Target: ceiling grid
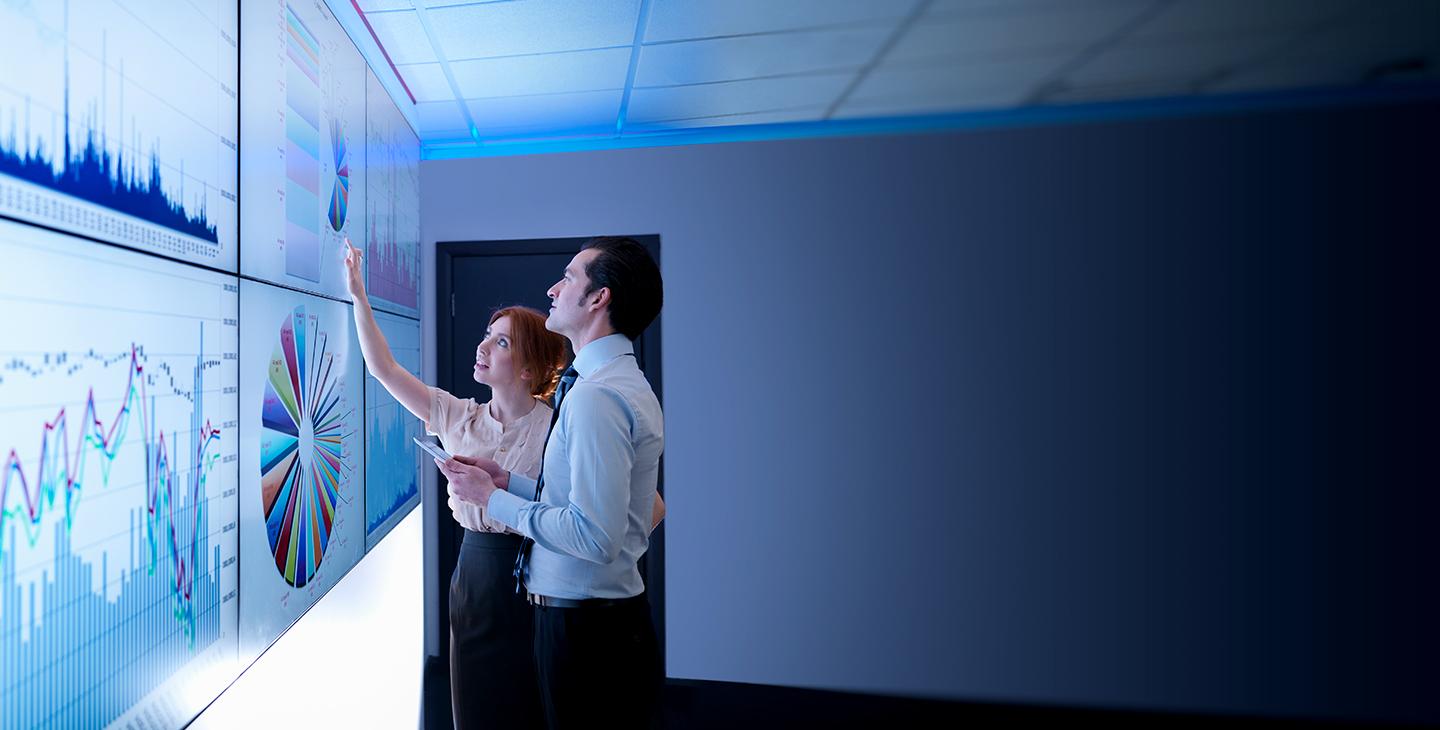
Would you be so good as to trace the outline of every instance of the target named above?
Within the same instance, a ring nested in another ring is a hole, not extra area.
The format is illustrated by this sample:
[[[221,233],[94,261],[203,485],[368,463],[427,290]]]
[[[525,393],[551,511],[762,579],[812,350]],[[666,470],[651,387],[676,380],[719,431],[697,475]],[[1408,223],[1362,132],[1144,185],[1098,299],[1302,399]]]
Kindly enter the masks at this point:
[[[1440,78],[1440,3],[1433,0],[1092,0],[689,0],[346,0],[371,31],[413,100],[414,118],[426,149],[493,146],[535,140],[637,140],[652,136],[717,135],[730,139],[781,126],[808,135],[871,121],[905,129],[920,120],[1076,107],[1214,95],[1409,84],[1434,85]]]

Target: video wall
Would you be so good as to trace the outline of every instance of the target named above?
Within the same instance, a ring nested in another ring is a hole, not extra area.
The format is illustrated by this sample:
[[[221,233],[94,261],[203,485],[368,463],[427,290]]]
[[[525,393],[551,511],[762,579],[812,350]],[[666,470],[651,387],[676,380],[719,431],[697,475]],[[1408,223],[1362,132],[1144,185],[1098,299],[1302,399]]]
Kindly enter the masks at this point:
[[[344,240],[364,250],[369,297],[398,361],[419,374],[419,140],[323,0],[156,2],[60,0],[42,3],[0,3],[0,69],[0,299],[0,445],[6,460],[0,480],[0,728],[186,725],[419,503],[421,463],[408,441],[422,426],[365,373],[344,278]]]

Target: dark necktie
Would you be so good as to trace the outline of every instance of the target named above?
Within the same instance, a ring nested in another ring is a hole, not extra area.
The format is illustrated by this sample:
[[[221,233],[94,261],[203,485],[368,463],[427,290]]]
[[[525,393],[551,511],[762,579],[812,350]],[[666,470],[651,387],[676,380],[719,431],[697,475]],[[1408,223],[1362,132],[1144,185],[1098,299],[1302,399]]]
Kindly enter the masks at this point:
[[[561,402],[568,391],[574,384],[578,377],[578,373],[572,365],[563,373],[554,395],[552,417],[545,444],[548,448],[548,442],[558,420]],[[531,538],[525,537],[515,559],[513,574],[516,581],[516,592],[520,593],[523,588],[523,577],[530,550],[534,542]],[[542,447],[542,463],[540,471],[537,477],[534,501],[540,501],[544,483],[544,451]]]

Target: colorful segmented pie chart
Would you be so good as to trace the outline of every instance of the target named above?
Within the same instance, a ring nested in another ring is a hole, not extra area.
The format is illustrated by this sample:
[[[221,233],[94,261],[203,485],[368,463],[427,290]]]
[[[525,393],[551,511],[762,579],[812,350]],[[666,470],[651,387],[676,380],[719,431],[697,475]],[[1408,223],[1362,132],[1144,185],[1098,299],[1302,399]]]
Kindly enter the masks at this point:
[[[332,119],[331,130],[332,147],[335,160],[336,179],[333,184],[332,195],[329,208],[328,217],[332,229],[339,232],[344,225],[347,217],[350,186],[350,172],[346,145],[342,127],[338,121]]]
[[[319,329],[319,318],[299,306],[281,324],[278,341],[270,361],[262,409],[261,454],[260,466],[263,506],[270,548],[278,571],[291,586],[302,587],[317,573],[330,540],[340,496],[343,469],[345,414],[340,374],[344,369],[327,350],[327,334]]]

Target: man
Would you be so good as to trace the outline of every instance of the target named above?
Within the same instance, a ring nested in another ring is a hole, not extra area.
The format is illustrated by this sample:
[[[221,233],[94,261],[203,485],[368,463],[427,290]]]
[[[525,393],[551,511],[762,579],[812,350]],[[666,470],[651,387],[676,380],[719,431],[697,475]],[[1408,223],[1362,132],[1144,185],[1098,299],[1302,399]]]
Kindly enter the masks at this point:
[[[453,499],[484,506],[490,517],[528,538],[516,565],[535,616],[534,646],[542,697],[550,728],[648,726],[660,686],[658,646],[637,562],[647,549],[663,442],[663,419],[659,403],[634,358],[632,342],[657,316],[662,306],[662,281],[657,265],[641,245],[630,238],[598,238],[587,242],[547,293],[552,302],[545,327],[568,338],[577,356],[557,390],[557,407],[538,481],[507,473],[489,459],[455,457],[441,464]]]

